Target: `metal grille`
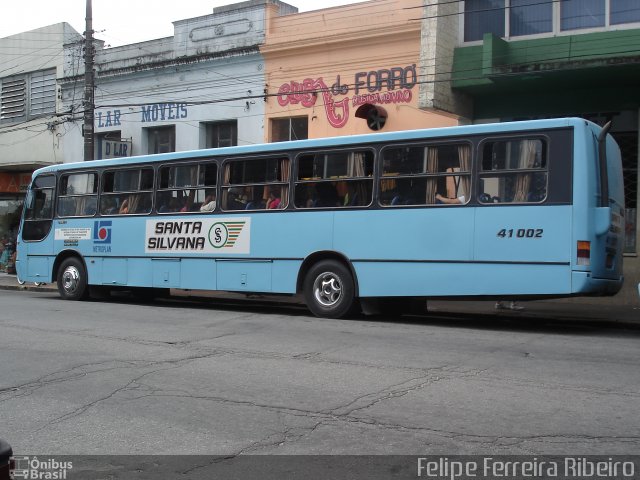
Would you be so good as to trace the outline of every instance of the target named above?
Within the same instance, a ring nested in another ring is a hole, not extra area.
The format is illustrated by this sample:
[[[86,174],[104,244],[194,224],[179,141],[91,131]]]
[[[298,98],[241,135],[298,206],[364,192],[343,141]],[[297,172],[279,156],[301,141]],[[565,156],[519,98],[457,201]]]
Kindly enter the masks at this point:
[[[617,132],[612,134],[620,147],[622,156],[625,197],[625,213],[626,231],[624,253],[636,253],[637,245],[636,233],[637,229],[636,225],[637,221],[637,195],[638,173],[638,132]]]
[[[23,77],[18,79],[10,79],[2,81],[1,96],[0,119],[12,119],[22,117],[25,115],[26,96],[26,81]]]
[[[56,94],[56,81],[55,70],[48,70],[31,74],[30,89],[31,87],[30,104],[30,115],[38,115],[55,112]]]

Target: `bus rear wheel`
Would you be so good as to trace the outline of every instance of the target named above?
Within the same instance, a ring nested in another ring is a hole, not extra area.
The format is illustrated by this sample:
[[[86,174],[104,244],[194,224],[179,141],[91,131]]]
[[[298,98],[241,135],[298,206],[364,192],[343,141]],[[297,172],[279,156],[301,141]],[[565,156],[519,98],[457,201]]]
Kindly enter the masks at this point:
[[[63,299],[70,300],[81,300],[85,298],[88,293],[87,277],[85,268],[82,262],[78,258],[72,257],[63,261],[58,270],[57,279],[57,285],[59,293]]]
[[[306,275],[303,289],[306,303],[311,312],[318,317],[329,318],[341,318],[348,314],[354,306],[355,300],[355,290],[353,278],[348,268],[342,263],[332,260],[324,260],[314,265]]]

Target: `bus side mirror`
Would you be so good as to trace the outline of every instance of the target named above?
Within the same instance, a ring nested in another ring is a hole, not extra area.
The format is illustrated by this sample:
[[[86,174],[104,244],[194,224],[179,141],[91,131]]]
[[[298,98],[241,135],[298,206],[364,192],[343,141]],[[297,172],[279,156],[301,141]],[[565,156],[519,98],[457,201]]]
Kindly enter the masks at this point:
[[[596,235],[600,236],[605,234],[609,231],[611,223],[611,207],[597,207],[595,210],[595,231]]]

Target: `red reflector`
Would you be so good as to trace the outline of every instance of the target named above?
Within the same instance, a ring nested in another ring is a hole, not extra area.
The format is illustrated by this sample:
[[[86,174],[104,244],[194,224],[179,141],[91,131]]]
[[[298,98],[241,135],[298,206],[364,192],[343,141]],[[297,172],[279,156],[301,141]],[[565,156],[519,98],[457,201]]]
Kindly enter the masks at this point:
[[[590,265],[590,241],[577,241],[577,265]]]

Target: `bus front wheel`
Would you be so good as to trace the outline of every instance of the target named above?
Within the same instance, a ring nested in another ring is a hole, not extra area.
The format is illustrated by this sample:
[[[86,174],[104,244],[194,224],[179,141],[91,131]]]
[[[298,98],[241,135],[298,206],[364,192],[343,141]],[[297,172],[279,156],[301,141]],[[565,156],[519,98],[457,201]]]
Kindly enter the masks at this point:
[[[64,260],[58,270],[57,281],[58,291],[62,298],[69,300],[80,300],[84,298],[88,292],[87,283],[87,277],[85,268],[82,262],[78,259],[73,257]]]
[[[348,268],[341,263],[333,260],[324,260],[312,266],[305,278],[304,293],[306,304],[313,314],[319,317],[330,318],[341,318],[352,310],[355,300],[355,290],[353,278]]]

